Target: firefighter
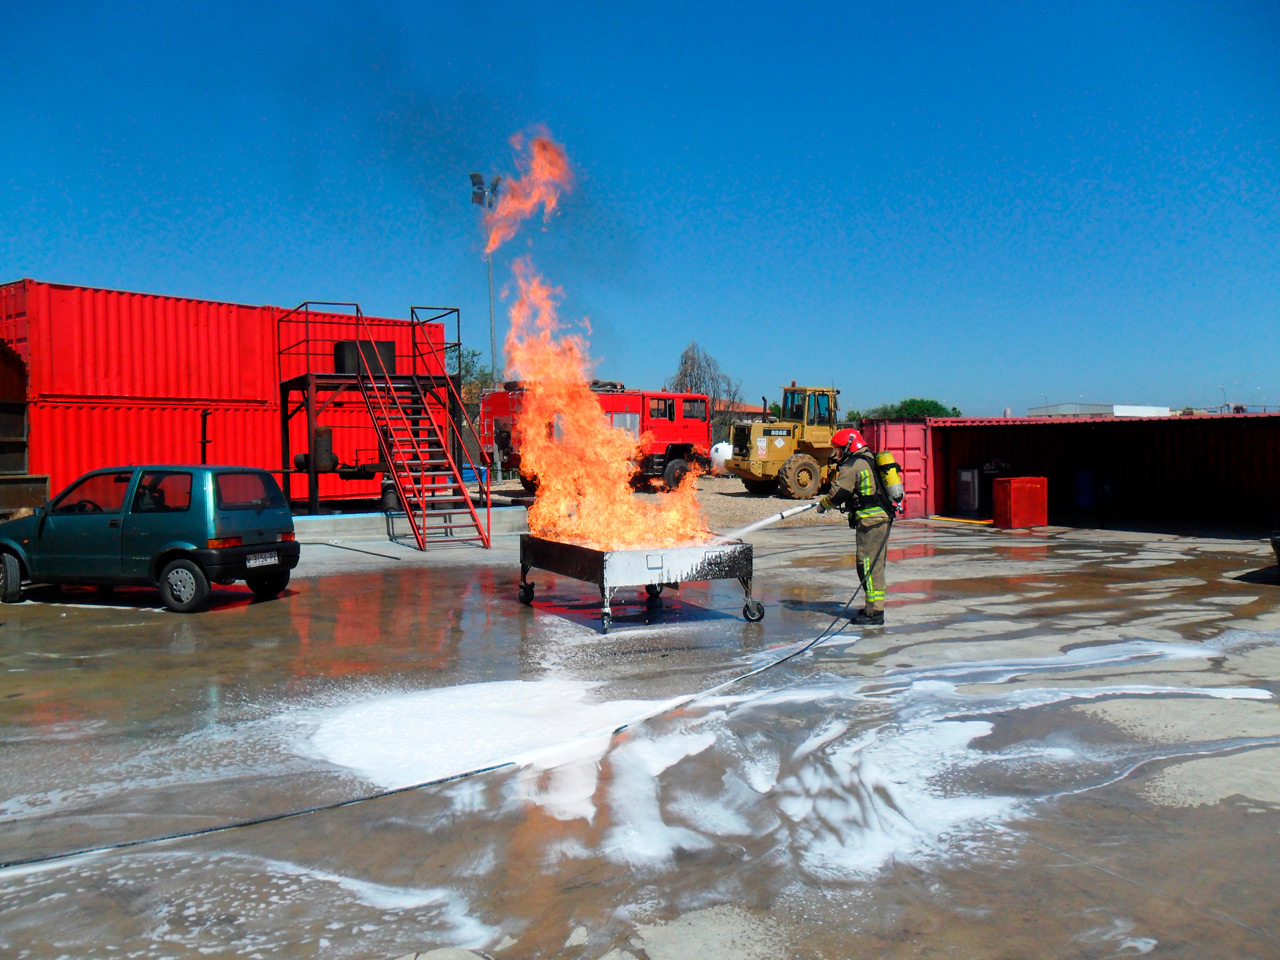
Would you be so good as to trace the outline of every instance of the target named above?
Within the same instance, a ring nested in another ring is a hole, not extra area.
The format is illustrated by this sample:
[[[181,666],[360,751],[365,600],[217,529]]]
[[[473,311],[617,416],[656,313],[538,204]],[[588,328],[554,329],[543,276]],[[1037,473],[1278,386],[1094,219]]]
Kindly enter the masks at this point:
[[[856,531],[856,563],[865,598],[865,607],[849,619],[855,624],[879,625],[884,623],[885,577],[885,557],[892,519],[893,506],[881,483],[875,459],[858,430],[846,428],[836,432],[832,440],[838,458],[839,469],[830,494],[820,497],[817,508],[819,513],[848,504],[850,527]]]

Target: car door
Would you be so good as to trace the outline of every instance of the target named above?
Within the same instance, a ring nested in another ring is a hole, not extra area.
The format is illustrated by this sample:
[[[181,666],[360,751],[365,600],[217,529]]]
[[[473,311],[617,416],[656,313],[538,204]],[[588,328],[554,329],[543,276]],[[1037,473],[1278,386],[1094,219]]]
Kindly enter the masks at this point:
[[[193,481],[193,472],[171,469],[144,469],[139,478],[123,521],[121,548],[122,575],[127,579],[143,579],[149,576],[150,560],[164,547],[177,541],[188,542],[195,546],[205,546],[199,535],[203,525],[203,517],[191,517]]]
[[[136,470],[117,470],[93,473],[81,478],[50,504],[37,527],[32,576],[36,579],[101,582],[120,579],[121,573],[121,519]]]

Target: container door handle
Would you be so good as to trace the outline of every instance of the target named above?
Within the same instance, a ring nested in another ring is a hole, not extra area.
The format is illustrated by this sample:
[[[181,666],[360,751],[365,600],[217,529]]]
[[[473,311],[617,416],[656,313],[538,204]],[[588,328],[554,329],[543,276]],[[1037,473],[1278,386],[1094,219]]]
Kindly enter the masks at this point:
[[[120,521],[118,518],[109,520],[108,525],[108,529],[116,529],[120,528]]]

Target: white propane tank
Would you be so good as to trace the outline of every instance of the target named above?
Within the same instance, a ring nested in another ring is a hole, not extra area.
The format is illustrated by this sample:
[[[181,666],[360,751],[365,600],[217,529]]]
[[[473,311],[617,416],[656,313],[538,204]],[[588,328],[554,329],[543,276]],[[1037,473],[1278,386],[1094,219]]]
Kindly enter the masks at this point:
[[[726,461],[732,456],[732,444],[728,442],[722,442],[712,445],[710,455],[712,463],[712,474],[717,476],[726,475],[725,465]]]

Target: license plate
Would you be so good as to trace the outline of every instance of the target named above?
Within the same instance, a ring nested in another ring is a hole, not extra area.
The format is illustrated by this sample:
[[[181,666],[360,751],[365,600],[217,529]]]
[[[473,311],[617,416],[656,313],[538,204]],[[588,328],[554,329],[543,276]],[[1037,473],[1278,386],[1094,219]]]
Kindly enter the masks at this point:
[[[246,559],[246,568],[253,568],[271,565],[278,563],[278,552],[271,552],[249,555]]]

